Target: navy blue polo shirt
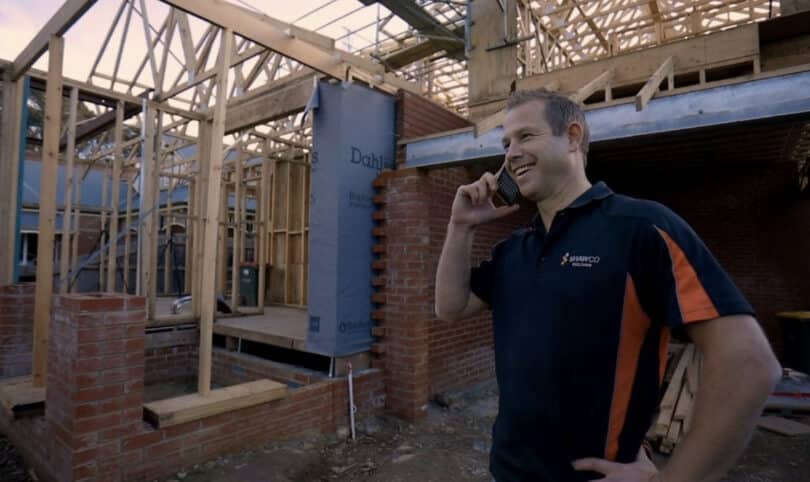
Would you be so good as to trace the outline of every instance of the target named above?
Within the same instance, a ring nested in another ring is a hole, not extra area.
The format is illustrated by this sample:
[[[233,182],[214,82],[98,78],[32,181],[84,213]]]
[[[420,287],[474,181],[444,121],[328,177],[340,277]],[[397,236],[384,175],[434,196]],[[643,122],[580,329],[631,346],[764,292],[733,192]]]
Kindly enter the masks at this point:
[[[520,229],[494,247],[491,258],[471,271],[471,289],[493,311],[496,371],[500,394],[498,415],[494,426],[490,469],[498,482],[562,482],[594,480],[602,475],[574,471],[570,462],[581,457],[598,457],[625,463],[634,461],[658,402],[671,330],[682,330],[685,324],[732,314],[754,314],[750,305],[692,229],[682,219],[661,204],[615,194],[603,183],[597,183],[570,205],[556,215],[548,233],[537,216],[528,228]]]

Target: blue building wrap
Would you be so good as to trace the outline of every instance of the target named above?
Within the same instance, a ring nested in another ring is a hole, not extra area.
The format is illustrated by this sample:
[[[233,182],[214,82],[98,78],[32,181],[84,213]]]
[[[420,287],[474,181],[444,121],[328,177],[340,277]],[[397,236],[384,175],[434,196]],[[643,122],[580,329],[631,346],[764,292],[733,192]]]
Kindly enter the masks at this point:
[[[310,204],[309,311],[307,350],[329,356],[344,356],[368,350],[373,340],[371,333],[372,262],[374,194],[372,182],[384,168],[393,168],[395,151],[395,101],[392,97],[355,84],[347,83],[337,84],[321,83],[316,94],[318,98],[313,120],[313,143]]]

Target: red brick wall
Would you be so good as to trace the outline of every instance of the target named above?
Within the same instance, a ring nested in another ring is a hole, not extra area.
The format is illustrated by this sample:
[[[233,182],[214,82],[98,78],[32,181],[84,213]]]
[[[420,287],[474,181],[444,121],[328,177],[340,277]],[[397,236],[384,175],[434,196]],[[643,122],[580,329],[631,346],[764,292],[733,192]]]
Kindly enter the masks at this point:
[[[35,284],[19,284],[0,287],[0,378],[13,377],[30,374],[32,369],[33,323],[34,297]]]
[[[45,416],[53,443],[49,465],[62,480],[117,480],[120,467],[137,461],[125,451],[126,445],[118,441],[123,435],[137,432],[141,426],[144,380],[144,341],[145,307],[144,298],[126,295],[90,294],[55,296],[51,325],[48,359],[48,384]]]
[[[145,350],[145,384],[161,383],[170,380],[184,379],[197,376],[198,358],[199,334],[197,330],[185,330],[183,331],[175,331],[150,333],[146,335]]]
[[[143,298],[121,295],[68,295],[55,298],[51,327],[51,341],[48,365],[48,385],[45,415],[14,420],[9,418],[6,411],[0,411],[0,428],[34,465],[42,480],[96,482],[138,481],[145,482],[166,477],[185,467],[208,460],[226,452],[259,445],[311,431],[331,432],[348,424],[348,394],[346,378],[329,379],[293,390],[284,399],[158,430],[142,421],[144,379],[145,315]],[[354,386],[358,420],[380,412],[385,402],[382,373],[373,369],[356,373]]]
[[[348,426],[348,394],[346,378],[336,378],[292,390],[286,398],[279,400],[163,429],[156,429],[146,426],[137,434],[132,434],[121,439],[125,454],[139,461],[133,465],[124,466],[121,480],[145,482],[168,476],[176,472],[181,468],[200,463],[226,453],[249,447],[257,447],[273,441],[286,439],[299,434],[315,431],[326,433],[333,432],[340,426]],[[358,408],[357,420],[362,420],[371,415],[380,413],[385,402],[382,375],[379,370],[369,370],[356,374],[354,381],[355,404]]]
[[[707,169],[680,169],[663,166],[625,170],[595,170],[594,178],[605,179],[614,190],[640,197],[655,199],[669,206],[689,222],[733,278],[754,307],[760,320],[778,352],[781,348],[780,335],[775,316],[779,311],[810,309],[810,255],[806,254],[810,241],[810,200],[797,197],[795,166],[791,164],[790,164],[717,170]]]
[[[397,131],[400,139],[409,139],[470,126],[470,122],[462,117],[425,98],[407,92],[401,91],[397,97]]]

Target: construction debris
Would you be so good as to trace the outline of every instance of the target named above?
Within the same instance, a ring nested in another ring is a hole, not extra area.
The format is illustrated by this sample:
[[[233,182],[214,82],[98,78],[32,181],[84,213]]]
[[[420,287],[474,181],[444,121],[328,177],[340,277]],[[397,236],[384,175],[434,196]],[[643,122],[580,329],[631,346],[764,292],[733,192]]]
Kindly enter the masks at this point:
[[[670,453],[685,434],[689,432],[691,425],[691,416],[694,399],[698,388],[702,362],[702,356],[693,344],[682,345],[674,344],[670,347],[667,373],[664,381],[668,383],[659,407],[659,412],[654,424],[647,433],[647,439],[663,453]]]

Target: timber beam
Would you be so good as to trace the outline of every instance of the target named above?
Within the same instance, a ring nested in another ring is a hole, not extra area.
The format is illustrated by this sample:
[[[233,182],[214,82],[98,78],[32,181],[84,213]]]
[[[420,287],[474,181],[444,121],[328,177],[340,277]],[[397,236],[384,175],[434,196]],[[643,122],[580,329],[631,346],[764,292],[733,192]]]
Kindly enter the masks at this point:
[[[97,0],[67,0],[32,40],[15,59],[11,71],[11,79],[16,80],[24,74],[39,58],[48,48],[50,39],[54,36],[61,36],[91,7],[95,4]]]

